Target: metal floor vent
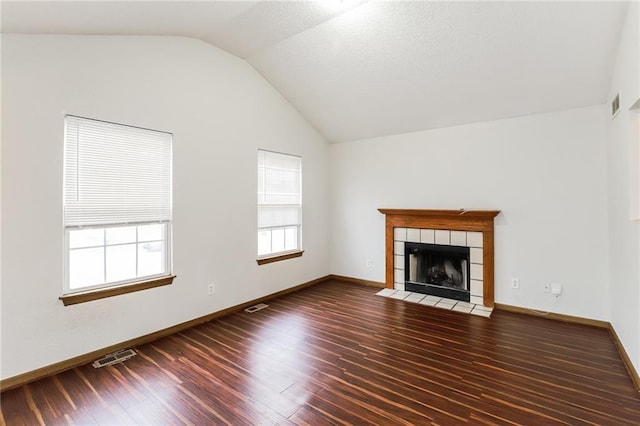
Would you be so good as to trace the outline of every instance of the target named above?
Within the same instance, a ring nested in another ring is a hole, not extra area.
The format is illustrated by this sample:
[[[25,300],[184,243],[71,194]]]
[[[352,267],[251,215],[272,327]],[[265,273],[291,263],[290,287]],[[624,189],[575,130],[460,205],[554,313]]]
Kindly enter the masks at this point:
[[[92,364],[94,368],[99,368],[110,365],[122,362],[127,360],[133,357],[137,354],[133,349],[127,349],[120,351],[107,355],[102,358],[95,361]]]
[[[267,308],[269,305],[263,303],[259,303],[261,304],[254,305],[243,310],[249,313],[253,313],[260,310]]]

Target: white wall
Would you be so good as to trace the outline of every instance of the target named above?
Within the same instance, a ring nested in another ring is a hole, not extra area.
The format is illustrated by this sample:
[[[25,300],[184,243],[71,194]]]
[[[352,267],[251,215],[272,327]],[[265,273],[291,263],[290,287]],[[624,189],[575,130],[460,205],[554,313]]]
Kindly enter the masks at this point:
[[[586,108],[447,128],[340,144],[331,145],[332,243],[332,273],[383,282],[385,278],[384,264],[384,217],[376,208],[457,209],[497,209],[503,212],[496,218],[495,263],[495,302],[609,321],[607,250],[605,114],[603,106]],[[543,285],[549,281],[563,284],[563,293],[558,299],[543,292]],[[510,277],[520,278],[520,290],[510,290]],[[365,268],[366,259],[373,259],[373,268]]]
[[[2,243],[1,245],[2,237],[2,170],[2,104],[0,101],[0,308],[2,305],[2,260]],[[1,378],[2,354],[1,348],[2,336],[2,328],[0,324],[0,376]],[[0,68],[1,70],[2,56],[2,34],[0,34]],[[0,100],[2,96],[2,85],[0,80]],[[0,21],[1,19],[1,6],[0,8]]]
[[[1,375],[7,378],[266,295],[329,274],[328,206],[328,145],[274,89],[244,61],[195,39],[164,37],[2,36],[2,354]],[[63,287],[62,171],[63,153],[63,116],[68,113],[174,132],[174,271],[177,277],[173,285],[66,307],[58,299]],[[304,257],[258,267],[256,261],[256,167],[258,147],[303,155]],[[207,283],[216,283],[216,295],[207,296]]]
[[[638,215],[638,206],[631,200],[638,201],[639,182],[638,169],[640,142],[637,129],[640,125],[640,110],[628,110],[640,98],[640,8],[637,2],[630,6],[622,33],[608,98],[611,102],[616,93],[620,93],[621,108],[614,120],[608,119],[608,136],[607,147],[608,171],[610,266],[612,324],[623,344],[637,371],[640,371],[640,224],[630,220]]]

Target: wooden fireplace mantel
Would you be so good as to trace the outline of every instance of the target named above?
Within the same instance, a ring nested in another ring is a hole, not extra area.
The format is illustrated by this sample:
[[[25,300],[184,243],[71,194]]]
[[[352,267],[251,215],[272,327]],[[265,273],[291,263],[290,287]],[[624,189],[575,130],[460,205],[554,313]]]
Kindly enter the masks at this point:
[[[430,210],[408,209],[390,209],[380,208],[379,211],[386,216],[385,223],[385,244],[386,276],[385,283],[387,288],[394,288],[394,228],[410,228],[443,229],[466,231],[478,231],[483,233],[483,301],[485,306],[494,307],[494,218],[501,212],[497,210]]]

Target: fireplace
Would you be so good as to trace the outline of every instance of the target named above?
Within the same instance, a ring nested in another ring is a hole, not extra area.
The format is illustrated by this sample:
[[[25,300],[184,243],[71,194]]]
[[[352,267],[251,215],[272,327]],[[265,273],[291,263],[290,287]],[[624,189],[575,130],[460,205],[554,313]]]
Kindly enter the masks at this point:
[[[497,210],[433,210],[387,209],[382,208],[378,210],[385,215],[385,254],[386,272],[385,285],[389,289],[416,291],[406,287],[407,279],[406,274],[405,243],[421,243],[455,247],[466,247],[470,250],[467,273],[467,289],[470,293],[469,303],[490,307],[494,307],[494,218],[501,212]]]
[[[470,301],[470,248],[468,247],[406,242],[404,259],[405,283],[405,290],[468,302]]]

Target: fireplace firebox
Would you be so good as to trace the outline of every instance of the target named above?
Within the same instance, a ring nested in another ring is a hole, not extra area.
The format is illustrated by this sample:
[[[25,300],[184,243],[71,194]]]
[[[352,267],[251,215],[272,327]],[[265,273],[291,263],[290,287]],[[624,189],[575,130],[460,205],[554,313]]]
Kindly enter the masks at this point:
[[[405,242],[405,290],[415,292],[468,302],[470,301],[470,247]]]

